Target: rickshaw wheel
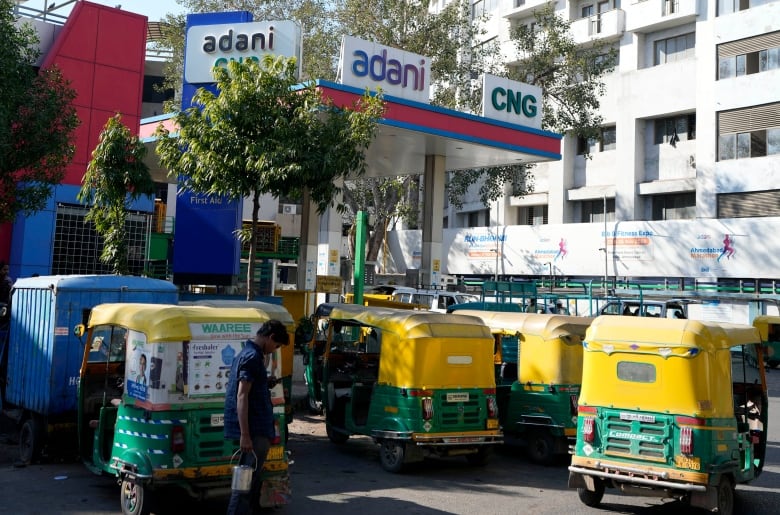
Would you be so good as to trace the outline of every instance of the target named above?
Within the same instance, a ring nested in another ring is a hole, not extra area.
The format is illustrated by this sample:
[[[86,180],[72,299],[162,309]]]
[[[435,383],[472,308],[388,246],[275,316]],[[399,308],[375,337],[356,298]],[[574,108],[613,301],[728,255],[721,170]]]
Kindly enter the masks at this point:
[[[27,464],[31,463],[40,457],[42,438],[40,423],[33,416],[24,421],[20,430],[19,437],[19,457],[21,462]]]
[[[349,435],[345,434],[345,433],[333,430],[328,423],[326,426],[326,433],[330,441],[336,444],[341,444],[345,443],[348,439]]]
[[[530,434],[528,441],[528,447],[527,449],[529,456],[533,462],[544,465],[550,464],[553,460],[555,453],[555,443],[553,437],[548,433],[541,431],[536,431]]]
[[[734,486],[730,478],[724,476],[721,479],[718,486],[717,497],[717,510],[720,515],[732,515],[734,510],[735,498],[735,493]]]
[[[149,491],[143,484],[123,479],[121,484],[120,493],[120,500],[123,515],[149,515],[151,512],[151,496]]]
[[[471,454],[467,454],[465,457],[467,461],[470,465],[477,466],[486,466],[493,454],[493,448],[489,446],[483,446],[475,453]]]
[[[389,439],[384,439],[380,445],[380,463],[384,470],[393,473],[401,472],[404,466],[405,456],[405,443]]]
[[[778,368],[779,365],[780,367],[780,361],[778,360],[769,360],[768,363],[769,367],[774,368]]]
[[[310,394],[307,397],[308,404],[308,408],[311,413],[317,415],[322,415],[322,403],[313,398]]]
[[[587,506],[592,507],[598,507],[602,500],[605,492],[605,485],[603,481],[594,478],[595,486],[595,491],[588,490],[587,488],[578,488],[577,491],[580,501]]]

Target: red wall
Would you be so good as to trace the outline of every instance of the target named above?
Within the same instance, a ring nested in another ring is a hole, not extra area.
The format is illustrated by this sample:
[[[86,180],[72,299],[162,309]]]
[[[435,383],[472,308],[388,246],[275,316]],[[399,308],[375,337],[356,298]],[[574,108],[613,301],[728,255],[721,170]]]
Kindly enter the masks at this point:
[[[122,121],[136,135],[140,124],[147,24],[147,17],[105,6],[82,1],[77,3],[54,44],[44,60],[43,68],[57,65],[77,93],[75,103],[81,124],[75,133],[76,150],[73,161],[68,167],[63,183],[80,185],[92,152],[97,145],[100,132],[108,119],[117,112],[122,113]]]

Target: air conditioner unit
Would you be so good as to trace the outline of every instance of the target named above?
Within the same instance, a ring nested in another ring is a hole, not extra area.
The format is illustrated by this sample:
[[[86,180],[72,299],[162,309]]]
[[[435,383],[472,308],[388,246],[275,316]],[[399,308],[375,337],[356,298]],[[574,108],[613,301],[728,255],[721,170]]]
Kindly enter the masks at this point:
[[[283,204],[282,203],[281,208],[283,214],[296,214],[297,210],[297,206],[294,204]]]

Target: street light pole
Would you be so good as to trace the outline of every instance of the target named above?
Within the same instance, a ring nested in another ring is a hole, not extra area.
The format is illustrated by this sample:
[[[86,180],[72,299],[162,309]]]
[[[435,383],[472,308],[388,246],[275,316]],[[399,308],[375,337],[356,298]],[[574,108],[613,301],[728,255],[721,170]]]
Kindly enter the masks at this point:
[[[603,196],[603,205],[604,227],[604,261],[605,265],[604,278],[604,296],[607,297],[608,267],[608,244],[607,221],[607,198],[605,193]]]
[[[495,268],[494,279],[496,283],[498,282],[499,260],[499,205],[499,201],[497,198],[496,203],[496,215],[495,238]]]

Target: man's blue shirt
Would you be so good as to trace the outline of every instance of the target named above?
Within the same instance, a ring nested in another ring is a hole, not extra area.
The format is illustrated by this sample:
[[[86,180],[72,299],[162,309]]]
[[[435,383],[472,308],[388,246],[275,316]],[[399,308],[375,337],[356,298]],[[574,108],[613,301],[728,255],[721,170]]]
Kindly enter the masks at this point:
[[[240,353],[234,357],[231,367],[231,372],[227,387],[225,402],[224,419],[224,438],[229,439],[240,439],[240,429],[237,411],[237,402],[238,382],[242,380],[251,382],[252,386],[250,390],[248,412],[250,435],[252,437],[260,435],[270,438],[275,437],[273,412],[263,351],[256,346],[252,340],[248,340]]]

